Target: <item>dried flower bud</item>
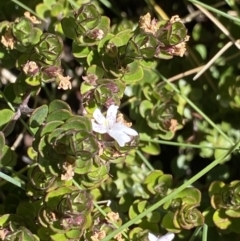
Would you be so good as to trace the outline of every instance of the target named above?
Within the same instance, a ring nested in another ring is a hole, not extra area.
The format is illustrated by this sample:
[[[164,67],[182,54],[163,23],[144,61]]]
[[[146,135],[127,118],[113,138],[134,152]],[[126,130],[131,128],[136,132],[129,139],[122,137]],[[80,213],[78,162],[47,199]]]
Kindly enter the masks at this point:
[[[166,124],[166,128],[167,126],[169,130],[174,133],[175,132],[176,132],[178,125],[178,121],[175,119],[171,119],[168,123],[164,123]]]
[[[171,25],[172,24],[176,22],[180,22],[183,23],[179,16],[177,15],[173,16],[172,16],[170,20]]]
[[[112,105],[116,104],[115,100],[111,97],[110,99],[109,97],[109,99],[105,101],[104,105],[107,109],[108,108]]]
[[[111,212],[107,214],[106,219],[107,219],[113,222],[117,222],[119,219],[119,214],[114,212]]]
[[[82,76],[82,79],[87,83],[91,85],[96,86],[97,84],[97,82],[96,82],[98,78],[97,77],[97,76],[93,74],[89,74],[86,76]]]
[[[90,31],[89,31],[87,35],[89,38],[96,40],[101,40],[104,36],[104,32],[100,29],[95,29]]]
[[[2,229],[0,229],[0,238],[1,240],[5,240],[6,235],[10,232],[6,229],[4,228]]]
[[[173,46],[167,50],[167,52],[173,55],[183,57],[186,51],[186,41],[190,40],[189,39],[189,36],[188,35],[184,38],[183,42],[180,43],[174,46]]]
[[[95,232],[93,236],[91,236],[91,240],[94,241],[99,241],[106,237],[106,232],[103,230],[102,230],[98,232]]]
[[[128,127],[131,127],[132,125],[132,123],[131,122],[127,122],[124,118],[124,115],[120,113],[117,115],[117,123],[123,124],[124,125]]]
[[[77,215],[79,216],[75,216],[71,217],[73,216],[66,217],[61,220],[61,225],[65,228],[67,229],[68,228],[72,226],[78,226],[82,225],[85,220],[84,219],[82,215]]]
[[[65,77],[58,73],[57,72],[57,77],[59,82],[58,89],[64,89],[62,90],[72,89],[72,86],[70,81],[71,77],[67,76]]]
[[[150,13],[148,13],[145,15],[140,17],[139,24],[140,29],[141,29],[146,33],[152,33],[154,36],[155,34],[159,28],[157,24],[159,22],[155,19],[151,20],[151,16]]]
[[[9,49],[13,49],[14,47],[14,45],[16,42],[13,36],[12,35],[11,31],[12,30],[8,29],[5,34],[1,37],[1,42],[5,47]]]
[[[57,68],[59,67],[53,66],[49,66],[51,67],[44,68],[43,71],[47,76],[51,78],[56,77],[57,74],[61,74],[63,72],[62,69]]]
[[[114,82],[110,82],[106,84],[107,88],[109,88],[110,89],[112,93],[116,93],[119,92],[119,88],[118,88],[117,84],[113,83]]]
[[[35,64],[37,63],[33,61],[29,61],[24,65],[23,66],[23,72],[27,75],[35,75],[39,70],[39,68],[37,64]]]
[[[35,16],[31,16],[29,12],[27,10],[24,14],[25,17],[29,19],[30,19],[33,24],[39,24],[42,22],[38,20],[37,19]]]
[[[122,239],[122,235],[123,234],[119,233],[118,234],[114,236],[114,240],[115,239],[118,241],[124,241],[123,237]]]
[[[70,163],[66,162],[63,163],[63,168],[65,172],[65,173],[61,175],[61,180],[63,180],[68,181],[73,179],[74,173],[73,167]]]
[[[105,48],[105,50],[109,57],[114,58],[116,58],[118,54],[118,49],[116,45],[112,43],[108,43]]]

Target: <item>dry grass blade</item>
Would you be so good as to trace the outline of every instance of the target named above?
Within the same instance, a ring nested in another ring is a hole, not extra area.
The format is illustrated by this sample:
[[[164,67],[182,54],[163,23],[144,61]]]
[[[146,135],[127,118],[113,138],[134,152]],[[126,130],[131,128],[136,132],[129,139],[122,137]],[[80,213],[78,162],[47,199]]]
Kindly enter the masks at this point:
[[[193,4],[202,12],[218,27],[231,41],[226,44],[208,63],[204,66],[198,74],[194,76],[193,80],[195,80],[201,76],[206,70],[210,68],[210,67],[215,61],[217,59],[229,48],[234,44],[239,50],[240,48],[239,42],[237,39],[237,41],[232,37],[230,33],[221,22],[217,19],[207,10],[200,6],[196,4]]]

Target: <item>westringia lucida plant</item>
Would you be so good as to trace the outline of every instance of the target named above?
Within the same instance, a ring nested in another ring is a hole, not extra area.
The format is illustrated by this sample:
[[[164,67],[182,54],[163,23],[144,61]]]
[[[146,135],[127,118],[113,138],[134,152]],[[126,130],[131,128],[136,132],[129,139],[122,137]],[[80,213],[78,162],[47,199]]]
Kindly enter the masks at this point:
[[[79,1],[80,8],[73,11],[67,1],[44,1],[36,6],[36,10],[42,21],[26,12],[12,21],[1,21],[0,26],[0,58],[2,67],[15,70],[18,78],[12,83],[7,83],[0,95],[0,100],[4,102],[0,111],[0,169],[8,174],[18,163],[18,154],[10,145],[9,137],[18,130],[19,122],[23,123],[31,141],[28,147],[24,173],[19,173],[19,185],[13,189],[9,183],[5,184],[7,196],[0,206],[0,240],[56,241],[79,240],[99,241],[110,235],[129,220],[133,220],[146,210],[176,190],[173,176],[160,170],[149,170],[141,161],[137,150],[142,150],[147,155],[156,155],[160,153],[159,146],[152,143],[140,141],[141,137],[152,139],[159,138],[166,140],[171,140],[184,125],[184,114],[178,109],[183,109],[186,103],[180,102],[172,86],[165,84],[157,69],[160,60],[167,61],[175,57],[184,56],[189,38],[186,27],[178,16],[159,21],[148,13],[140,17],[138,24],[125,20],[122,25],[112,24],[109,17],[103,15],[100,7],[96,4]],[[239,181],[234,181],[227,185],[219,181],[212,184],[209,189],[211,207],[202,213],[201,204],[201,191],[194,187],[189,187],[181,191],[162,205],[135,222],[133,227],[118,233],[110,240],[147,240],[150,232],[159,233],[166,229],[172,239],[176,234],[200,227],[207,223],[211,213],[215,226],[226,231],[228,225],[222,223],[223,218],[230,225],[233,232],[239,233],[235,226],[239,219]],[[81,65],[83,75],[76,77],[64,61],[66,42],[71,44],[71,54],[75,64]],[[80,112],[70,106],[64,98],[55,98],[57,91],[65,91],[70,96],[74,89],[78,94]],[[131,99],[129,117],[124,115],[125,111],[121,107],[127,99]],[[111,205],[97,205],[106,199],[111,199]],[[49,101],[44,101],[43,92],[48,96]],[[230,96],[237,91],[230,87]],[[53,94],[49,92],[49,85],[53,88]],[[209,130],[207,138],[212,137]],[[134,121],[133,127],[130,119]]]

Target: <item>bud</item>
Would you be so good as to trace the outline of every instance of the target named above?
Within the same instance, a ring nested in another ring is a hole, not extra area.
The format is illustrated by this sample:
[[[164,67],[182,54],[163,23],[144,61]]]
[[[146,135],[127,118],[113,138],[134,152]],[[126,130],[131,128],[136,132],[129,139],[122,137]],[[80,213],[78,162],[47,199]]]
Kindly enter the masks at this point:
[[[23,71],[26,75],[30,76],[34,75],[39,71],[39,67],[38,66],[36,63],[37,62],[32,61],[28,61],[24,66],[23,64]]]

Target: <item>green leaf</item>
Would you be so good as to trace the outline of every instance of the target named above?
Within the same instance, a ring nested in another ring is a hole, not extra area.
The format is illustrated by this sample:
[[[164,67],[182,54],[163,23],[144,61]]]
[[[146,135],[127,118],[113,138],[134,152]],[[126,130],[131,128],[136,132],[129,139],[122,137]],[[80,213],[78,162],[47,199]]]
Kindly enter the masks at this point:
[[[175,46],[173,45],[178,45],[176,44],[180,43],[181,39],[178,35],[171,35],[170,39],[169,40],[169,44]]]
[[[222,136],[219,136],[216,144],[222,147],[223,146],[227,148],[227,147],[229,148],[231,147],[231,143]],[[214,155],[215,159],[216,159],[221,156],[222,156],[228,152],[228,150],[219,149],[215,149]],[[223,160],[223,162],[230,160],[231,156],[230,154],[228,157]]]
[[[131,229],[129,233],[129,236],[130,240],[146,240],[143,238],[147,236],[147,232],[146,234],[143,233],[143,229],[139,227],[134,227],[136,228]],[[155,232],[159,231],[157,230],[159,229],[155,230]],[[150,230],[153,231],[153,229]]]
[[[224,230],[229,228],[231,224],[231,222],[228,216],[226,215],[224,210],[222,209],[220,209],[216,211],[215,212],[213,216],[213,219],[214,223],[219,229]]]
[[[31,131],[35,134],[39,128],[44,122],[47,116],[48,112],[48,107],[47,105],[43,105],[35,109],[31,115],[29,120],[29,124]]]
[[[67,234],[65,234],[68,239],[68,240],[75,239],[79,239],[81,237],[82,231],[83,230],[78,229],[75,229],[71,230],[67,232],[65,233]]]
[[[171,27],[172,27],[172,34],[179,36],[179,37],[182,41],[186,36],[187,34],[187,30],[185,26],[182,22],[174,22]]]
[[[47,6],[50,10],[52,6],[52,5],[56,3],[56,0],[43,0],[45,6]]]
[[[120,196],[119,203],[119,207],[122,212],[125,212],[129,210],[129,208],[133,202],[133,196],[129,193],[125,193],[121,198]]]
[[[165,229],[169,232],[179,233],[181,229],[176,227],[173,222],[174,218],[174,213],[170,212],[168,212],[163,218],[161,223]]]
[[[59,120],[55,120],[55,121],[48,122],[42,129],[40,135],[41,137],[49,133],[49,134],[51,133],[51,135],[48,136],[50,137],[53,133],[56,129],[57,130],[56,128],[62,125],[64,122]],[[51,143],[51,139],[49,139],[49,143]]]
[[[159,137],[165,140],[170,140],[174,137],[175,133],[171,131],[167,131],[169,132],[159,134]]]
[[[204,213],[202,213],[205,219],[205,223],[210,227],[214,227],[213,216],[213,215],[215,211],[211,206],[209,207],[202,212]]]
[[[195,46],[196,51],[200,54],[200,55],[202,59],[202,60],[206,60],[208,52],[206,46],[202,44],[198,44],[196,45]]]
[[[84,116],[74,116],[69,119],[68,120],[62,127],[63,128],[67,130],[67,129],[84,130],[90,132],[92,132],[92,126],[91,122],[89,118]]]
[[[41,3],[36,6],[36,11],[39,16],[43,19],[46,19],[47,15],[50,15],[50,10],[51,6],[50,8],[45,4]],[[47,13],[49,14],[46,14]]]
[[[34,28],[32,33],[33,37],[32,40],[32,45],[36,45],[40,40],[42,34],[42,30],[41,30],[38,28]]]
[[[4,110],[0,110],[0,117],[1,115],[0,122],[0,128],[1,128],[5,125],[10,122],[10,121],[13,117],[15,113],[11,110],[9,109],[2,109]]]
[[[74,57],[79,58],[83,58],[87,57],[91,50],[91,48],[87,46],[88,47],[82,46],[80,46],[74,41],[72,45],[72,52],[74,56]]]
[[[83,82],[81,85],[80,90],[81,94],[84,94],[93,89],[95,89],[95,87],[91,85],[86,83],[87,82]]]
[[[87,70],[87,74],[93,74],[97,76],[99,80],[100,79],[104,76],[105,71],[100,67],[96,65],[91,65]]]
[[[214,181],[214,183],[213,181],[209,187],[209,191],[208,189],[209,195],[211,198],[214,194],[221,193],[222,188],[225,186],[225,183],[221,181]]]
[[[202,148],[200,154],[201,157],[205,158],[209,158],[213,155],[214,151],[214,149],[212,148]],[[203,141],[199,143],[201,146],[208,147],[213,147],[213,144],[211,142],[205,141]]]
[[[65,35],[67,37],[71,39],[75,40],[77,36],[76,33],[75,29],[76,27],[76,20],[72,17],[66,17],[61,20],[61,22],[62,28]]]
[[[58,17],[61,13],[62,15],[63,9],[64,11],[63,4],[57,3],[56,3],[52,5],[51,6],[51,15],[55,17]]]
[[[230,229],[231,231],[239,235],[240,233],[239,222],[239,218],[233,218],[232,220],[231,218],[231,222]]]
[[[147,207],[148,202],[145,200],[143,201],[139,201],[137,205],[137,206],[139,213],[143,212]]]
[[[147,221],[151,223],[159,223],[159,222],[161,218],[161,216],[159,212],[155,211],[150,213],[145,217],[147,217]]]
[[[142,151],[148,154],[153,155],[159,155],[161,150],[160,149],[160,145],[157,143],[147,142],[149,143],[147,143],[142,147],[141,148]]]
[[[144,73],[142,67],[137,64],[135,60],[134,62],[130,64],[129,63],[127,67],[129,72],[130,73],[125,73],[122,79],[122,80],[126,82],[126,84],[131,84],[135,83],[139,81],[144,77]]]
[[[61,121],[65,121],[71,117],[72,115],[72,113],[68,110],[61,109],[53,111],[47,116],[46,122],[54,121],[56,120]]]
[[[147,100],[143,100],[140,105],[139,107],[139,111],[142,117],[145,118],[153,108],[154,106],[152,102]]]
[[[45,198],[45,202],[46,202],[48,207],[52,210],[54,210],[56,208],[56,204],[60,203],[61,199],[64,194],[70,193],[74,190],[71,189],[71,187],[64,187],[64,186],[53,190],[47,194]]]
[[[5,87],[3,92],[5,96],[8,100],[10,102],[15,104],[19,104],[22,103],[22,99],[21,97],[16,95],[14,88],[15,88],[15,84],[9,83],[11,84],[9,84]]]
[[[12,28],[12,32],[15,38],[20,42],[22,46],[18,45],[21,49],[22,47],[23,46],[30,46],[28,45],[32,44],[33,34],[32,36],[33,30],[33,24],[30,19],[29,19],[25,17],[22,17],[17,20],[19,21],[15,21]],[[19,49],[20,51],[22,50],[20,49]]]
[[[31,218],[33,220],[35,218],[36,212],[35,208],[33,204],[27,202],[23,202],[22,204],[21,202],[17,208],[17,214],[22,216],[25,217],[26,217],[26,216]]]
[[[66,234],[57,233],[52,235],[51,236],[51,240],[56,241],[60,241],[58,240],[64,241],[68,241],[69,239],[64,235]]]
[[[92,48],[94,49],[90,51],[86,59],[87,63],[89,66],[94,65],[106,67],[106,64],[108,67],[108,62],[110,58],[105,54],[104,57],[100,57],[99,54],[96,49]],[[112,62],[111,63],[112,65]]]
[[[41,82],[40,76],[36,75],[38,76],[32,76],[25,79],[25,81],[28,85],[33,86],[38,86],[42,83]]]
[[[47,61],[55,61],[59,58],[62,53],[63,47],[63,40],[58,36],[54,34],[48,33],[43,33],[41,36],[39,43],[35,46],[35,51],[42,57]]]
[[[240,209],[238,208],[234,208],[236,209],[229,209],[225,211],[226,215],[233,218],[240,218]]]
[[[52,143],[56,141],[56,140],[59,136],[60,135],[64,132],[65,132],[65,129],[61,128],[57,128],[53,130],[54,126],[59,126],[60,122],[58,124],[58,121],[52,121],[54,122],[49,122],[46,126],[46,130],[45,130],[47,134],[49,132],[50,134],[48,135],[48,139],[47,139],[49,143]],[[41,135],[46,134],[42,132]]]
[[[50,231],[49,233],[49,228],[41,227],[37,230],[39,231],[37,232],[40,239],[41,240],[48,240],[49,239],[49,235]],[[64,241],[64,239],[62,240],[63,239],[59,239],[57,240],[59,241],[59,240]]]
[[[17,78],[16,83],[14,85],[14,91],[16,96],[19,97],[17,96],[22,96],[26,94],[28,92],[29,88],[29,86],[25,81],[26,76],[22,73],[20,73]]]
[[[0,161],[3,155],[3,150],[5,143],[5,138],[3,132],[0,132]]]
[[[52,101],[49,105],[49,114],[53,112],[53,111],[60,110],[68,110],[70,113],[71,109],[70,106],[65,102],[61,100],[56,100]]]
[[[85,174],[91,171],[91,170],[93,166],[93,160],[91,159],[86,162],[87,161],[82,160],[82,158],[78,158],[80,159],[76,159],[75,162],[75,168],[74,172],[81,175]]]
[[[156,58],[168,60],[173,58],[173,56],[167,52],[165,51],[160,49],[159,53],[155,54],[155,56]]]
[[[154,69],[150,69],[143,67],[144,75],[143,80],[142,78],[141,82],[152,84],[151,85],[155,83],[159,80],[159,74]]]
[[[16,165],[17,157],[16,153],[9,148],[9,147],[5,145],[3,148],[2,153],[2,158],[0,160],[0,165],[1,167],[10,166],[14,166]]]
[[[148,191],[153,194],[156,194],[156,192],[155,188],[158,184],[159,177],[161,177],[164,173],[160,170],[156,170],[154,171],[153,171],[149,174],[148,175],[145,179],[144,183],[147,187]]]
[[[117,47],[121,47],[122,46],[127,45],[128,42],[132,36],[133,35],[132,30],[128,29],[123,31],[122,31],[116,34],[109,42],[110,43],[111,43],[117,46]]]
[[[21,216],[14,214],[5,214],[1,216],[0,219],[0,224],[1,226],[5,226],[9,225],[9,222],[14,222],[18,223],[19,221],[20,223],[24,220],[23,219]]]
[[[98,49],[99,54],[102,50],[103,51],[104,48],[108,40],[112,39],[114,36],[113,34],[109,33],[103,38],[103,39],[99,41],[97,51]]]
[[[139,215],[138,205],[139,201],[140,200],[135,200],[131,206],[128,213],[130,219],[131,219],[135,218],[138,214]],[[135,223],[137,224],[141,223],[141,220],[139,220]]]
[[[79,34],[83,34],[87,31],[93,29],[99,24],[100,18],[101,17],[98,10],[96,6],[92,4],[84,4],[86,5],[82,5],[80,9],[78,11],[77,22],[79,26],[78,30],[79,32]]]
[[[175,198],[180,198],[182,199],[184,203],[191,204],[199,204],[201,200],[201,192],[196,188],[190,187],[188,188],[187,188],[182,191],[175,196]]]
[[[104,36],[105,36],[107,35],[110,28],[110,20],[109,18],[105,16],[101,16],[101,18],[99,23],[96,28],[96,29],[100,29],[104,32]]]

